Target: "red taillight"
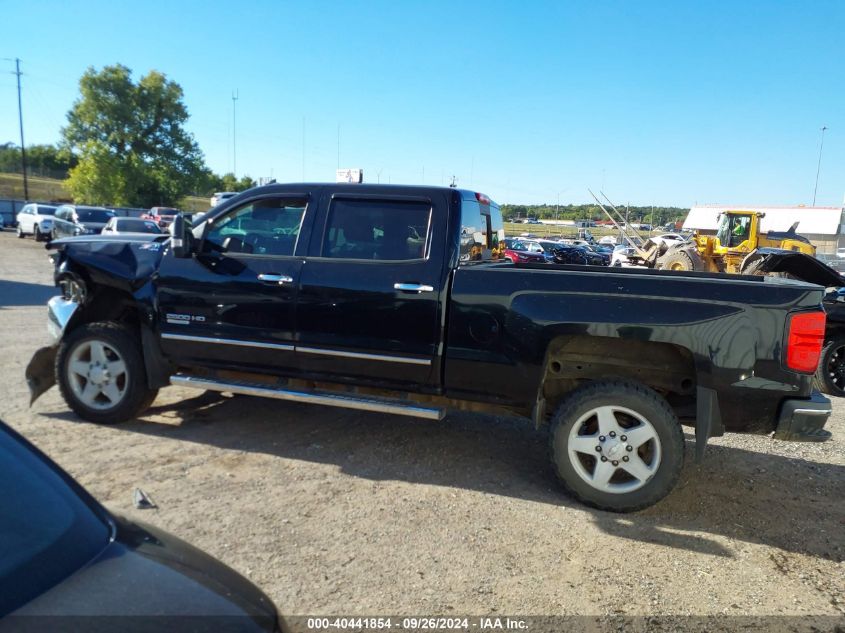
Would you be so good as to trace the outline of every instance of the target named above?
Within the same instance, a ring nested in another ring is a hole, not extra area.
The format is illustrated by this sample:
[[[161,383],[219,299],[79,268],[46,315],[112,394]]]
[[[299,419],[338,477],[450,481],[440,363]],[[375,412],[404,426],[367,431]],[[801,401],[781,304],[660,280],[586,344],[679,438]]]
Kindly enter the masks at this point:
[[[819,361],[825,334],[826,316],[824,312],[806,312],[792,315],[789,321],[786,356],[786,366],[797,371],[811,373],[816,371]]]
[[[490,200],[486,195],[479,193],[475,193],[475,196],[477,200],[480,204],[489,205],[490,205],[491,201]]]

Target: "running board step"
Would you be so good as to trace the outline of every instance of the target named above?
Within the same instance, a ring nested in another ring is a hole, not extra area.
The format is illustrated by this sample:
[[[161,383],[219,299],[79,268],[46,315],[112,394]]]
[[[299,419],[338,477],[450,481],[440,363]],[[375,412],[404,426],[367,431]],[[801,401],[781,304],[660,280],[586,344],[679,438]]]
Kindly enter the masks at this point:
[[[174,375],[169,378],[172,385],[206,390],[264,397],[290,401],[393,414],[441,421],[446,412],[440,409],[423,407],[394,400],[350,394],[299,391],[259,384],[236,381],[224,381],[201,377]]]

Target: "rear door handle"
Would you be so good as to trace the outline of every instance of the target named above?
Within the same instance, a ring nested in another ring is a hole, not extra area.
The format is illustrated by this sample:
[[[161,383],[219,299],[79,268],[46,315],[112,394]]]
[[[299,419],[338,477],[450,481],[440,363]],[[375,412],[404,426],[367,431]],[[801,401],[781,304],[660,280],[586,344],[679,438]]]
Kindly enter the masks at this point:
[[[414,292],[418,293],[427,292],[434,292],[434,287],[430,285],[411,283],[395,283],[393,287],[397,290],[405,292]]]
[[[275,274],[269,274],[261,273],[257,275],[257,280],[268,283],[274,283],[278,285],[281,285],[294,282],[291,276]]]

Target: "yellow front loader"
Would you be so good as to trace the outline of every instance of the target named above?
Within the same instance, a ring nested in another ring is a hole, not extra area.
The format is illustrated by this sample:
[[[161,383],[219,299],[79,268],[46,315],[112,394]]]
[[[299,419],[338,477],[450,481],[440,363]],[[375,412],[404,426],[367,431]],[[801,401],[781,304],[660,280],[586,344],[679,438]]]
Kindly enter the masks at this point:
[[[695,234],[688,242],[670,247],[661,254],[653,248],[647,257],[657,268],[684,271],[702,271],[741,274],[756,274],[763,260],[773,254],[782,253],[804,254],[814,259],[816,250],[809,240],[795,232],[798,222],[785,232],[760,233],[760,222],[765,213],[750,211],[728,211],[720,214],[716,236]]]

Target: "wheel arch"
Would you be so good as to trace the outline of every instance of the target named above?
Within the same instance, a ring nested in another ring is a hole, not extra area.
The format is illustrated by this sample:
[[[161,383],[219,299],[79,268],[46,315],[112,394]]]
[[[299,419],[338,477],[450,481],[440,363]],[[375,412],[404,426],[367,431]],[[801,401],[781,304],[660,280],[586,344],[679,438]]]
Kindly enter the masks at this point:
[[[548,345],[534,412],[535,424],[541,424],[547,421],[547,414],[555,410],[560,402],[571,392],[585,383],[612,378],[632,381],[649,387],[664,396],[677,409],[694,404],[698,382],[696,363],[691,351],[683,346],[673,343],[576,334],[556,336]]]
[[[85,324],[99,322],[115,322],[129,325],[139,338],[140,347],[149,386],[156,389],[169,384],[169,377],[173,372],[161,349],[158,338],[150,324],[151,320],[147,317],[148,310],[129,292],[113,287],[86,283],[86,299],[73,314],[65,329],[65,335]]]

